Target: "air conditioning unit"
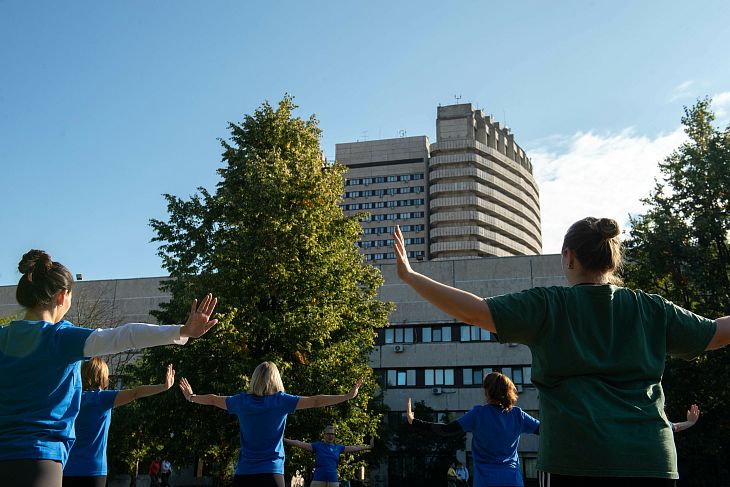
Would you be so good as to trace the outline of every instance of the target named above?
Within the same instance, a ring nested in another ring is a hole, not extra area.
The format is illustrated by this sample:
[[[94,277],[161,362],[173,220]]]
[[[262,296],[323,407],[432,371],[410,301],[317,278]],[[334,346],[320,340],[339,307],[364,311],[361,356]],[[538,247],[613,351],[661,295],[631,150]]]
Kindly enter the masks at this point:
[[[439,395],[443,394],[443,388],[439,387],[435,387],[431,389],[434,395]]]
[[[405,348],[405,346],[403,345],[395,345],[393,348],[394,352],[396,353],[400,353],[404,352]]]

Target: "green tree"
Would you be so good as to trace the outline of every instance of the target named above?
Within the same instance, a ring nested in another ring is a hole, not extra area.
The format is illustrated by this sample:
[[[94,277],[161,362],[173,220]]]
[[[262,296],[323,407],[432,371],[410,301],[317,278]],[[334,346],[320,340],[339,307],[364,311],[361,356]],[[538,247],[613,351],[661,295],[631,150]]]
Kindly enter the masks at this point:
[[[730,314],[730,258],[728,236],[730,224],[730,128],[716,129],[709,97],[686,109],[682,120],[688,140],[661,163],[660,168],[663,178],[644,202],[648,206],[645,214],[632,218],[629,236],[626,242],[627,262],[624,274],[629,285],[660,294],[689,310],[711,318]],[[690,404],[697,402],[703,412],[696,428],[676,436],[683,481],[687,485],[710,485],[727,472],[727,456],[730,452],[730,424],[726,412],[730,402],[726,379],[730,373],[730,354],[726,349],[707,354],[692,362],[668,359],[663,382],[667,395],[667,413],[674,421],[681,421]]]
[[[270,360],[278,364],[287,392],[304,395],[345,393],[360,376],[366,380],[357,398],[343,405],[312,411],[300,411],[290,417],[286,434],[296,438],[318,438],[325,424],[336,424],[341,441],[357,443],[376,433],[379,415],[367,406],[376,386],[368,361],[377,328],[386,326],[390,305],[376,299],[382,278],[378,269],[365,264],[355,244],[362,230],[356,218],[345,217],[339,205],[343,192],[343,166],[326,162],[319,147],[320,131],[315,117],[304,120],[295,116],[293,99],[287,95],[275,108],[266,102],[240,123],[229,123],[230,138],[222,141],[224,162],[214,194],[202,188],[187,200],[167,194],[168,221],[152,220],[164,265],[172,278],[163,285],[173,296],[158,315],[161,322],[183,322],[193,297],[209,291],[221,298],[217,309],[218,325],[209,335],[184,347],[150,348],[136,365],[128,369],[140,382],[150,381],[161,365],[172,362],[179,377],[187,377],[196,392],[230,395],[247,388],[250,373],[261,361]],[[238,421],[221,410],[186,404],[180,394],[168,394],[139,412],[139,420],[157,425],[144,441],[163,445],[177,463],[203,458],[215,474],[229,474],[238,446]],[[289,461],[286,471],[292,472],[300,466]]]

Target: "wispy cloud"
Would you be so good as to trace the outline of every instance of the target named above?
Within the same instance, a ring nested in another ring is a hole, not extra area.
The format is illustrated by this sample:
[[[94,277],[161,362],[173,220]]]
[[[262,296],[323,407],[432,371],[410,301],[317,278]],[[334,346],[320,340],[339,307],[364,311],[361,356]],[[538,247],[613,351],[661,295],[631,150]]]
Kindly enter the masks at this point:
[[[593,133],[577,133],[571,137],[551,137],[546,145],[531,143],[530,155],[540,190],[543,242],[543,253],[560,253],[564,233],[574,221],[587,216],[612,217],[625,227],[630,214],[637,214],[643,211],[640,199],[648,196],[654,185],[654,179],[659,176],[658,163],[664,159],[685,140],[686,136],[680,127],[671,133],[651,138],[637,135],[629,128],[615,134],[600,135]],[[562,145],[556,146],[554,142],[564,140]]]
[[[712,97],[712,107],[715,113],[718,118],[718,121],[727,123],[729,120],[721,120],[726,117],[727,117],[730,109],[730,91],[714,94]]]
[[[695,82],[694,80],[687,80],[674,87],[670,93],[669,98],[669,102],[674,102],[681,99],[694,97],[694,93],[691,89]]]

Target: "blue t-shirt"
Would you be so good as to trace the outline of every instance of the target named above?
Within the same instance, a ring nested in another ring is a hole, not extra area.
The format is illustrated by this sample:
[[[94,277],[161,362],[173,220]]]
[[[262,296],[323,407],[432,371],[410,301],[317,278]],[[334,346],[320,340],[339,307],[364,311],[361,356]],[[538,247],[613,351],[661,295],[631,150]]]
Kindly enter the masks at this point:
[[[265,473],[284,474],[284,457],[283,436],[286,424],[287,415],[294,412],[300,397],[280,392],[265,396],[257,396],[243,392],[226,398],[227,411],[238,416],[240,429],[240,451],[235,473],[239,475]]]
[[[118,391],[114,390],[98,390],[94,391],[82,391],[80,410],[75,422],[76,440],[70,452],[68,460],[64,468],[63,476],[103,476],[107,474],[107,442],[112,410]]]
[[[345,450],[345,446],[334,443],[330,444],[323,442],[312,442],[311,446],[315,456],[315,467],[313,480],[317,481],[332,482],[338,482],[338,474],[337,469],[341,453]]]
[[[56,324],[40,321],[18,320],[0,328],[0,460],[38,459],[55,460],[65,464],[74,439],[74,421],[79,410],[81,393],[80,362],[83,358],[84,343],[93,330],[76,327],[64,320]]]
[[[480,405],[475,407],[457,420],[464,431],[473,433],[472,440],[472,450],[474,461],[474,487],[501,486],[523,486],[517,450],[521,433],[534,433],[541,422],[526,413],[518,407],[514,407],[509,411],[505,411],[500,407],[492,405]]]

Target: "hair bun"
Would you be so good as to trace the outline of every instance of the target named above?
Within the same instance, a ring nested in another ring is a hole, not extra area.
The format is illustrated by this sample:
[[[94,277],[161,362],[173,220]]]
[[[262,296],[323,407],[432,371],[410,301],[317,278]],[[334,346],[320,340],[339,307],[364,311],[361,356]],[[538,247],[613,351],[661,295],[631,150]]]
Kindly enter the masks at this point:
[[[609,239],[615,237],[620,234],[618,223],[614,219],[606,218],[601,218],[595,222],[594,227],[597,232],[601,235],[603,239]]]
[[[53,263],[49,255],[45,251],[33,249],[24,254],[18,266],[19,272],[25,275],[32,281],[32,274],[38,271],[45,272],[52,268]]]

